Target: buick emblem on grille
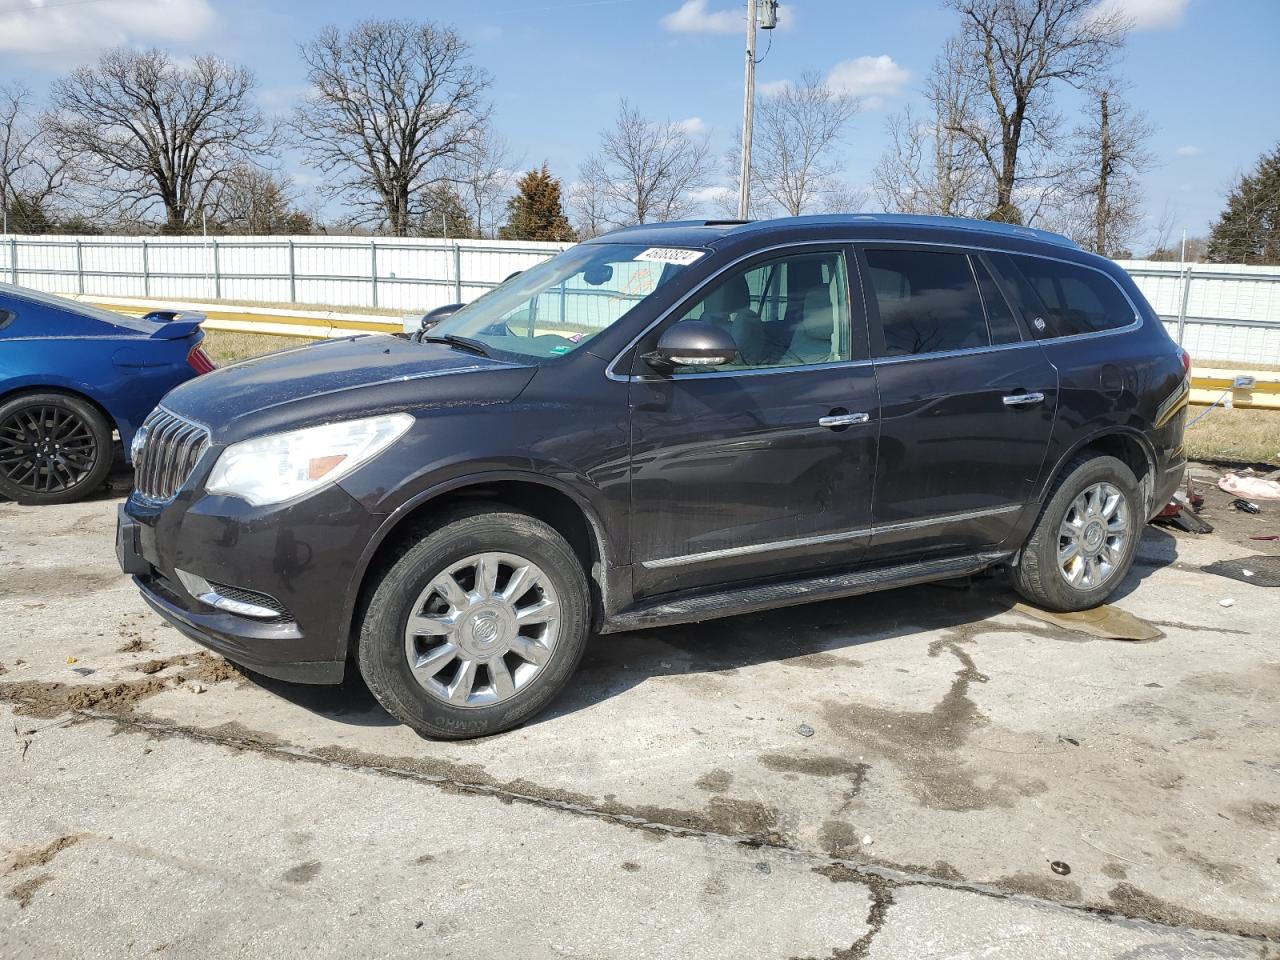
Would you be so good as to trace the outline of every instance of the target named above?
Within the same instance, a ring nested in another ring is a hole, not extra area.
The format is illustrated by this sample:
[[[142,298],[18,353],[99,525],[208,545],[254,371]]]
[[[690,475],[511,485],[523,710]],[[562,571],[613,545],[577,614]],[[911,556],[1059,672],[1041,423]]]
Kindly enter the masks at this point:
[[[136,431],[130,445],[130,460],[136,467],[140,460],[145,447],[148,435],[148,428],[145,424]]]

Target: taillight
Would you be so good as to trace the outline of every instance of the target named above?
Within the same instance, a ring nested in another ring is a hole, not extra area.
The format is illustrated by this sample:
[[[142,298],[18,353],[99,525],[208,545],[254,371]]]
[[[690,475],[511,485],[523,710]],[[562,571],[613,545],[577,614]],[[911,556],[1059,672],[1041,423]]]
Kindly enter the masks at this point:
[[[1180,348],[1180,353],[1184,371],[1184,376],[1190,376],[1191,368],[1192,363],[1190,353],[1184,348]]]
[[[187,363],[198,375],[209,373],[216,369],[216,365],[204,352],[201,347],[197,345],[190,350],[187,356]]]

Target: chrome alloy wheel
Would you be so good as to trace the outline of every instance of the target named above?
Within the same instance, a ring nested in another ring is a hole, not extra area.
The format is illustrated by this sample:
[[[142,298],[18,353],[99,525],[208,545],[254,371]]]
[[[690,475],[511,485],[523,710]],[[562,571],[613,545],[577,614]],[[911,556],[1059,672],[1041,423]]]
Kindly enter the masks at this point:
[[[418,683],[434,698],[457,707],[482,707],[508,700],[530,683],[550,660],[560,627],[559,601],[551,581],[537,565],[522,557],[504,553],[482,553],[459,561],[437,575],[415,600],[404,631],[405,651],[409,667]]]
[[[1127,500],[1119,489],[1108,482],[1100,482],[1087,487],[1071,502],[1060,527],[1057,553],[1059,570],[1069,586],[1081,590],[1090,590],[1107,581],[1123,561],[1131,533]]]

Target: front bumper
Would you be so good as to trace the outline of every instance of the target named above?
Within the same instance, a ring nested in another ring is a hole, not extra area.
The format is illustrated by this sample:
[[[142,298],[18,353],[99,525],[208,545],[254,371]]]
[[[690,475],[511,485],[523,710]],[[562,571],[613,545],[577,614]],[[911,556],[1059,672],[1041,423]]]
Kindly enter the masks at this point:
[[[377,519],[339,487],[333,486],[295,503],[263,508],[253,507],[235,498],[210,496],[186,490],[168,504],[154,505],[134,495],[118,510],[117,555],[122,571],[131,574],[148,604],[187,637],[252,670],[279,679],[311,683],[338,683],[344,676],[349,630],[348,617],[357,561],[376,528]],[[253,591],[277,600],[283,614],[267,621],[217,609],[188,591],[178,570],[242,591]]]

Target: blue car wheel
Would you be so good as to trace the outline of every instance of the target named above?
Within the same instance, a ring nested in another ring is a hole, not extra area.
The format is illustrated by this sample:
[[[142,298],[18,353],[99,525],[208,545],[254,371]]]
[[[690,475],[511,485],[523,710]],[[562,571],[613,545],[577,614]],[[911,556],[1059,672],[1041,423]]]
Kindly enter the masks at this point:
[[[55,504],[75,501],[100,488],[109,472],[114,452],[111,427],[101,413],[91,405],[75,397],[56,393],[32,393],[11,398],[0,405],[0,495],[25,504]]]

